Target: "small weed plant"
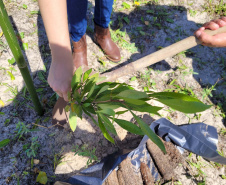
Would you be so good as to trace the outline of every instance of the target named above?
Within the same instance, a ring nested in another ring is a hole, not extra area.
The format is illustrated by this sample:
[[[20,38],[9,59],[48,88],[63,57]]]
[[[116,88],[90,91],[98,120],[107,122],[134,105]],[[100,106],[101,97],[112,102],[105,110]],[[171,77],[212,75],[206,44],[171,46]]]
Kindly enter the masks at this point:
[[[98,72],[91,75],[92,69],[87,70],[84,74],[81,67],[76,70],[76,71],[72,79],[71,84],[72,91],[68,95],[69,102],[65,109],[66,112],[70,111],[69,118],[69,123],[72,131],[76,131],[77,119],[82,119],[82,114],[84,113],[91,118],[94,123],[99,127],[106,139],[115,144],[114,140],[110,134],[117,135],[114,125],[114,122],[123,128],[132,133],[139,135],[146,135],[164,152],[166,152],[164,145],[157,135],[151,130],[148,124],[135,114],[135,111],[149,113],[159,115],[158,111],[162,109],[162,107],[153,106],[146,102],[153,99],[160,102],[176,110],[186,113],[194,113],[203,111],[209,108],[211,105],[206,105],[197,99],[184,94],[169,92],[163,92],[155,93],[150,91],[142,92],[136,90],[129,85],[124,83],[108,82],[99,83],[103,81],[103,77],[99,77]],[[117,116],[125,113],[126,112],[130,112],[138,124],[138,126],[126,120],[118,119]],[[122,111],[116,111],[120,107],[125,109]]]
[[[226,4],[224,0],[219,0],[219,2],[218,3],[214,3],[212,0],[208,0],[205,4],[204,7],[205,11],[211,15],[213,15],[226,16]]]
[[[22,122],[18,122],[16,125],[16,132],[15,130],[16,134],[14,138],[18,138],[19,141],[22,137],[23,139],[23,136],[30,132],[37,131],[39,130],[35,129],[29,129],[27,124],[26,126],[23,122]]]
[[[38,149],[40,146],[39,142],[37,141],[38,137],[33,137],[30,144],[27,144],[23,145],[23,149],[28,157],[30,158],[31,157],[36,157]]]
[[[86,165],[87,167],[95,161],[98,161],[98,159],[96,155],[95,156],[96,148],[91,149],[93,150],[89,149],[88,145],[83,145],[80,149],[78,145],[77,145],[74,147],[76,148],[71,151],[75,152],[75,155],[84,156],[89,158]]]

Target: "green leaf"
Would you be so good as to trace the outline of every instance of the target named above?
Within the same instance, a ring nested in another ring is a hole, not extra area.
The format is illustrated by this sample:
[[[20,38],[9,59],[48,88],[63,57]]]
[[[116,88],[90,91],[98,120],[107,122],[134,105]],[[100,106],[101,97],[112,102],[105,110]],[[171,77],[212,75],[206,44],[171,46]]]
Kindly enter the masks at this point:
[[[146,92],[150,90],[149,89],[146,85],[146,87],[144,87],[144,91]]]
[[[107,79],[106,77],[101,76],[97,78],[99,79],[96,80],[96,83],[99,83]]]
[[[110,116],[114,116],[115,114],[114,110],[109,108],[108,108],[101,110],[95,112],[99,113],[106,114]]]
[[[71,111],[69,115],[69,124],[73,132],[76,130],[77,122],[77,117],[75,112]]]
[[[125,113],[129,111],[127,110],[123,111],[119,111],[114,114],[120,115]]]
[[[146,13],[154,14],[154,10],[147,10]]]
[[[144,105],[146,102],[142,100],[133,99],[127,98],[124,97],[123,99],[124,101],[133,105]]]
[[[96,103],[104,101],[107,101],[111,99],[111,95],[107,93],[106,94],[100,97],[95,100]]]
[[[135,134],[140,135],[144,135],[144,134],[140,128],[136,125],[130,122],[125,120],[117,119],[115,117],[114,121],[123,128],[128,131]]]
[[[134,81],[138,79],[134,76],[130,79],[130,81]]]
[[[27,5],[25,4],[24,3],[22,7],[24,8],[22,9],[27,9]]]
[[[124,91],[123,91],[116,95],[118,97],[124,99],[122,98],[137,99],[142,99],[147,98],[145,99],[149,98],[147,94],[144,92],[142,92],[134,90],[126,90]]]
[[[96,114],[96,112],[92,105],[91,105],[87,107],[85,107],[83,106],[84,109],[89,112],[93,114]]]
[[[93,119],[93,115],[92,117],[91,114],[86,110],[87,109],[82,106],[82,108],[85,114],[87,114],[98,127],[98,124],[94,118]]]
[[[16,58],[11,58],[13,59],[8,59],[8,63],[12,65],[16,62],[15,59]]]
[[[119,85],[115,88],[112,90],[112,95],[117,95],[117,94],[122,92],[123,91],[128,90],[132,90],[133,88],[127,85],[126,87],[124,84],[121,84]]]
[[[82,72],[82,67],[81,66],[76,70],[71,82],[71,87],[73,91],[76,89],[77,85],[81,82]]]
[[[122,4],[125,9],[129,9],[130,7],[130,5],[128,3],[124,2]]]
[[[92,68],[88,70],[84,73],[83,78],[83,82],[88,79],[89,76],[92,71]]]
[[[159,92],[161,93],[157,93],[149,94],[149,98],[150,97],[156,98],[156,100],[176,110],[180,111],[184,113],[192,113],[201,112],[211,107],[211,105],[207,105],[203,104],[200,100],[197,99],[184,94],[171,92]]]
[[[37,177],[36,182],[40,182],[38,183],[45,185],[47,183],[48,179],[46,173],[42,171],[40,171]]]
[[[89,93],[88,93],[86,98],[89,99],[92,95],[95,89],[96,84],[94,82],[90,90],[89,89]]]
[[[71,91],[69,91],[68,90],[67,95],[69,102],[72,100],[71,97]]]
[[[22,40],[24,37],[24,32],[20,32],[19,35]]]
[[[32,15],[36,14],[40,14],[40,11],[30,11],[31,16]]]
[[[73,97],[76,101],[80,103],[81,102],[81,98],[79,93],[76,89],[73,93]]]
[[[95,73],[89,77],[87,78],[91,79],[94,78],[95,83],[97,81],[99,77],[99,73]]]
[[[129,109],[141,112],[146,112],[154,114],[159,115],[158,111],[162,109],[162,107],[153,106],[145,102],[143,103],[145,104],[137,105],[136,105],[128,103],[126,104],[131,108]]]
[[[12,81],[16,79],[15,78],[13,74],[9,71],[7,71],[7,72],[10,77]]]
[[[5,139],[1,141],[0,142],[0,148],[2,148],[6,146],[10,141],[10,139]]]
[[[84,87],[84,89],[81,96],[82,98],[88,91],[89,93],[93,87],[94,89],[92,90],[93,92],[95,88],[95,84],[96,85],[94,81],[95,81],[95,78],[90,78],[92,79],[89,79],[86,83]]]
[[[101,95],[101,93],[106,91],[107,89],[108,91],[109,85],[106,85],[102,87],[97,94],[96,96],[97,98],[100,93]]]
[[[106,103],[98,104],[98,107],[102,108],[100,109],[105,109],[110,108],[108,109],[113,109],[113,110],[118,108],[121,107],[120,105],[116,104],[113,102],[110,102]]]
[[[130,21],[128,17],[123,17],[123,19],[128,25],[130,22]]]
[[[82,107],[81,106],[77,104],[73,104],[73,110],[76,114],[78,117],[82,119]]]
[[[166,21],[169,23],[174,23],[174,20],[169,18],[166,18]]]
[[[70,105],[67,105],[65,108],[65,112],[68,112],[70,109]]]
[[[40,88],[36,89],[36,92],[42,92],[43,90],[43,88]]]
[[[105,138],[114,144],[115,144],[114,139],[110,136],[105,127],[101,121],[101,120],[98,116],[98,120],[99,126]]]
[[[102,122],[103,120],[104,125],[107,129],[109,131],[115,135],[117,135],[117,133],[113,125],[109,119],[105,116],[102,114],[98,114],[99,118],[101,118]]]
[[[133,116],[139,125],[144,134],[145,134],[161,149],[165,154],[166,152],[166,151],[165,147],[163,143],[160,139],[150,128],[144,121],[137,116],[131,111],[130,111]]]
[[[4,112],[0,112],[0,115],[5,115],[5,113]]]
[[[83,104],[84,108],[88,107],[92,104],[90,103],[85,103]]]
[[[22,45],[22,49],[25,50],[29,49],[28,48],[28,43],[23,43]]]

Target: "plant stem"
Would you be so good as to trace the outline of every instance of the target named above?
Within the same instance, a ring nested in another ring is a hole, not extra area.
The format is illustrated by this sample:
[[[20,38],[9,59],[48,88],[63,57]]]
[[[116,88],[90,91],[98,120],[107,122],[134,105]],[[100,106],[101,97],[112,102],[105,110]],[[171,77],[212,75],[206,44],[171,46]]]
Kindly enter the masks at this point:
[[[38,98],[33,82],[31,77],[25,60],[20,47],[9,18],[2,0],[0,0],[0,19],[1,17],[0,25],[4,33],[6,39],[10,48],[17,63],[19,69],[25,82],[27,88],[33,102],[35,109],[40,116],[43,115],[44,112],[41,104]]]
[[[95,102],[91,102],[96,104],[101,103],[114,102],[124,103],[124,101],[116,100],[111,100],[113,99],[104,101]]]

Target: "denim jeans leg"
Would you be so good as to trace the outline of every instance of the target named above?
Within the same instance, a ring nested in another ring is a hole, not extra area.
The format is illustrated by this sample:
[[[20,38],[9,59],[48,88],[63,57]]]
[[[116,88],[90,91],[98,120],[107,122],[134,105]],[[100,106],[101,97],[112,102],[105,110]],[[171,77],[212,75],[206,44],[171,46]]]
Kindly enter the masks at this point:
[[[67,0],[67,7],[69,26],[69,30],[72,40],[75,42],[79,41],[81,38],[86,32],[87,24],[86,15],[88,3],[88,0]]]
[[[110,24],[110,20],[112,9],[113,4],[114,0],[95,0],[95,5],[94,18],[94,22],[98,25],[104,28],[108,28],[109,22]]]

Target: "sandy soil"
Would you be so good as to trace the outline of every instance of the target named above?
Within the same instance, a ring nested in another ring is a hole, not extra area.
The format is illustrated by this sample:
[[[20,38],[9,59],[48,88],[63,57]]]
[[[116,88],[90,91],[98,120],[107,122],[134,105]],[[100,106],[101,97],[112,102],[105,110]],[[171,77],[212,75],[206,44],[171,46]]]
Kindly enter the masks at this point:
[[[50,52],[41,15],[33,12],[39,9],[36,1],[17,0],[5,1],[6,7],[16,33],[24,32],[23,43],[28,43],[28,49],[23,52],[33,78],[35,86],[38,90],[39,97],[45,109],[45,116],[39,117],[35,112],[28,93],[23,95],[24,83],[17,66],[12,66],[17,70],[12,72],[16,79],[12,81],[6,70],[10,71],[8,61],[13,57],[8,46],[0,47],[0,98],[5,104],[0,110],[4,114],[0,115],[0,140],[8,138],[12,140],[7,146],[0,150],[0,184],[16,184],[18,179],[21,184],[36,184],[37,170],[46,171],[48,178],[50,185],[57,180],[63,180],[82,169],[86,168],[88,157],[75,155],[72,151],[76,146],[85,146],[91,150],[95,148],[98,160],[121,149],[129,149],[137,146],[141,138],[128,133],[117,125],[116,146],[105,140],[100,131],[86,116],[79,123],[74,134],[66,124],[63,128],[52,127],[51,113],[57,98],[46,81],[51,60]],[[131,84],[134,88],[142,90],[149,79],[151,82],[150,89],[157,91],[176,88],[171,82],[175,79],[175,84],[185,91],[190,87],[196,96],[205,103],[214,105],[209,109],[197,115],[191,114],[187,115],[170,110],[166,107],[160,111],[161,115],[177,125],[202,122],[216,127],[220,135],[220,129],[225,128],[223,110],[226,110],[226,90],[225,86],[226,48],[209,48],[202,46],[197,46],[184,53],[169,58],[149,67],[148,77],[143,77],[148,70],[144,69],[134,74],[118,79],[118,81]],[[156,4],[142,4],[135,9],[132,0],[125,1],[131,5],[131,9],[123,9],[122,1],[118,0],[115,4],[111,27],[114,31],[118,29],[126,32],[125,40],[129,43],[125,46],[118,42],[123,58],[121,62],[131,62],[156,51],[161,47],[165,47],[191,35],[202,24],[214,18],[205,12],[203,6],[208,1],[204,0],[195,2],[191,1],[175,1],[163,0]],[[193,154],[186,160],[191,160],[195,163],[200,163],[201,169],[205,174],[197,177],[197,169],[193,167],[181,166],[177,167],[177,178],[183,184],[197,184],[204,181],[208,185],[226,184],[226,180],[221,177],[225,174],[225,166],[221,165],[217,166]],[[105,58],[99,47],[94,44],[92,38],[94,7],[94,0],[89,1],[87,16],[88,22],[87,37],[89,66],[101,72],[116,66]],[[36,158],[38,162],[32,166],[29,159],[23,149],[23,145],[31,143],[32,137],[37,137],[40,145]],[[30,129],[34,127],[34,123],[38,124],[38,131],[26,133],[23,139],[14,139],[17,132],[16,123],[24,122]],[[226,154],[226,136],[220,136],[218,150]],[[140,116],[149,124],[160,117],[145,114]],[[217,81],[217,84],[212,92],[212,96],[205,96],[205,89],[211,88]],[[128,114],[124,114],[121,118],[132,121],[132,117]],[[130,21],[129,25],[121,19],[127,16]],[[129,81],[132,76],[136,76],[137,80]],[[10,87],[17,88],[13,92],[8,90]],[[0,39],[6,44],[4,34]],[[100,58],[107,64],[102,65]],[[27,8],[22,8],[23,4],[27,4]],[[159,104],[152,101],[153,106]],[[149,9],[153,13],[146,13]],[[56,160],[62,158],[61,162]]]

